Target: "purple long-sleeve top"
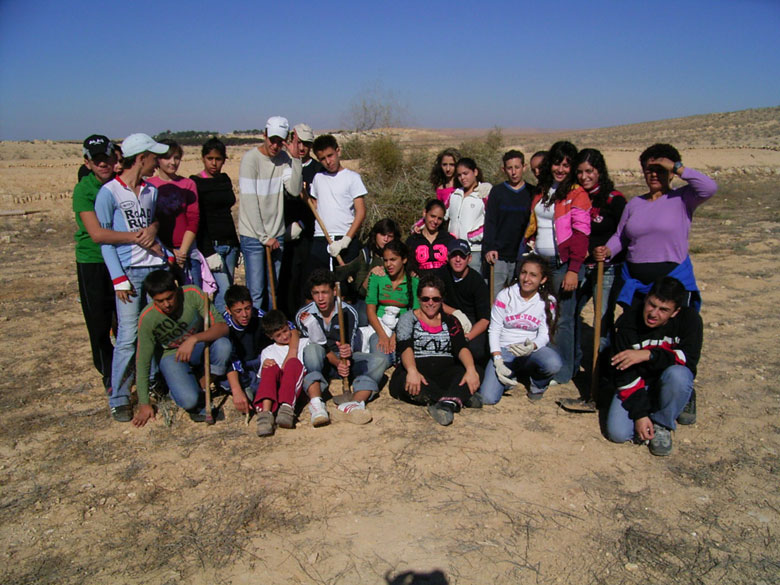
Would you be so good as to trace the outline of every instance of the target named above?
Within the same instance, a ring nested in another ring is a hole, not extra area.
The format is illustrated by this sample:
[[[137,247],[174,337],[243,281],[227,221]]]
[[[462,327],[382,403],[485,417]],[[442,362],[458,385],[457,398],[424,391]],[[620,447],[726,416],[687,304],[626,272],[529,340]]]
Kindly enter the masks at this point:
[[[688,256],[690,228],[693,214],[697,207],[716,193],[717,183],[707,176],[693,169],[685,167],[681,176],[688,184],[663,195],[654,201],[640,197],[635,197],[628,202],[624,210],[616,232],[606,244],[613,258],[625,248],[627,251],[626,261],[633,263],[682,262]]]

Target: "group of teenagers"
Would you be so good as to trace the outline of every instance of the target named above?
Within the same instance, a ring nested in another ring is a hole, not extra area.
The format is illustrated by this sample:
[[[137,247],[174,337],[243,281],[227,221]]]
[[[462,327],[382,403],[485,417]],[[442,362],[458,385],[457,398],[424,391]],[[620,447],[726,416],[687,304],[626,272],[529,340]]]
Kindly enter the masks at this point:
[[[718,186],[707,176],[683,165],[679,152],[669,144],[651,145],[639,158],[649,192],[628,201],[614,187],[601,152],[560,141],[528,160],[537,185],[524,182],[525,154],[515,149],[503,154],[505,181],[497,186],[485,182],[477,162],[450,148],[439,153],[430,175],[432,190],[420,218],[404,238],[396,221],[386,217],[372,226],[363,245],[359,239],[366,215],[366,189],[359,174],[342,166],[337,139],[274,115],[266,123],[262,145],[244,153],[239,170],[238,230],[231,215],[236,198],[230,178],[221,171],[227,157],[225,145],[214,137],[202,146],[203,171],[186,179],[177,173],[184,151],[175,142],[133,133],[119,147],[100,134],[83,141],[84,164],[73,196],[78,283],[95,366],[102,375],[113,419],[142,426],[155,416],[151,397],[166,392],[197,423],[211,418],[204,399],[205,370],[241,413],[255,412],[258,436],[272,435],[276,428],[293,428],[306,405],[313,427],[324,426],[333,418],[364,425],[373,419],[367,405],[377,397],[391,366],[388,391],[396,399],[425,406],[434,421],[448,426],[461,409],[497,404],[508,390],[527,380],[527,399],[538,402],[550,385],[567,383],[579,373],[582,357],[580,312],[591,299],[602,298],[602,338],[595,343],[613,394],[606,419],[606,434],[610,440],[646,442],[654,455],[668,455],[672,449],[671,430],[696,420],[694,380],[702,342],[701,300],[687,249],[694,209],[714,194]],[[239,257],[243,258],[246,286],[233,282]],[[342,378],[344,393],[327,392],[334,378]],[[136,382],[137,408],[131,405],[132,382]],[[614,322],[617,303],[624,311]],[[686,184],[673,188],[676,176]]]

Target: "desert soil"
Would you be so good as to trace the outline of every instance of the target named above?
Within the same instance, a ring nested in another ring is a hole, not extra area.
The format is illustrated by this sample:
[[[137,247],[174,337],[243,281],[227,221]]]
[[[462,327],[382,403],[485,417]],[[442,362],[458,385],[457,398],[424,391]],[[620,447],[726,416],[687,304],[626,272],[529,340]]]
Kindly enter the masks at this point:
[[[23,216],[0,216],[0,543],[0,583],[267,583],[410,583],[407,572],[436,573],[430,583],[774,583],[780,581],[779,392],[780,210],[776,194],[780,153],[760,148],[695,148],[683,153],[687,162],[719,177],[720,193],[696,213],[691,241],[692,256],[704,298],[705,345],[697,379],[699,422],[676,431],[672,456],[654,459],[643,446],[610,444],[603,436],[597,415],[572,415],[559,410],[554,401],[577,394],[574,384],[553,387],[539,404],[530,404],[519,390],[492,407],[460,413],[451,427],[436,426],[424,410],[392,400],[385,389],[371,408],[375,421],[361,428],[342,423],[314,430],[304,418],[295,429],[260,440],[228,401],[216,426],[195,425],[179,411],[167,427],[161,416],[141,430],[111,420],[91,358],[77,293],[72,238],[70,196],[80,158],[79,145],[52,143],[0,143],[0,211],[36,211]],[[643,143],[607,151],[609,165],[627,193],[640,193],[635,163]],[[195,149],[188,149],[182,174],[199,171]],[[236,148],[226,170],[235,180],[241,149]]]

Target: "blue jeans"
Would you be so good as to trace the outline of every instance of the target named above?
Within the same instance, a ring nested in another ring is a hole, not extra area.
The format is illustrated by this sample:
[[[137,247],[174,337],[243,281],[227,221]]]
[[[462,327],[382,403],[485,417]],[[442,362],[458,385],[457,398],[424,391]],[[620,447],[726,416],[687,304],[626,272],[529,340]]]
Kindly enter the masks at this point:
[[[524,357],[516,357],[503,347],[500,353],[506,366],[510,368],[515,376],[522,373],[527,373],[530,378],[530,393],[539,394],[545,392],[553,376],[561,368],[561,359],[557,352],[549,346],[545,346]],[[479,392],[483,399],[483,403],[489,405],[498,403],[507,387],[499,381],[495,371],[496,370],[492,358],[488,363]]]
[[[504,288],[508,286],[514,276],[516,266],[516,262],[509,262],[497,259],[494,265],[494,295],[496,295]],[[487,274],[489,284],[489,271]],[[492,302],[495,299],[491,299]]]
[[[271,299],[270,284],[267,271],[265,245],[257,239],[240,235],[240,248],[244,259],[246,282],[252,297],[253,305],[257,308],[266,311],[271,308]],[[274,265],[274,286],[278,280],[284,245],[283,236],[277,236],[280,247],[272,252],[272,261]]]
[[[373,398],[379,391],[379,383],[386,369],[386,362],[383,356],[360,352],[353,352],[350,373],[353,379],[353,392],[370,391]],[[303,355],[303,361],[306,372],[303,385],[306,392],[313,382],[320,382],[321,391],[327,390],[329,377],[338,375],[336,371],[326,359],[327,348],[322,345],[311,343],[304,348]]]
[[[225,244],[214,245],[215,252],[221,256],[223,261],[223,270],[212,272],[217,286],[217,292],[215,293],[214,302],[215,308],[221,313],[225,312],[226,307],[224,299],[225,292],[234,283],[234,274],[238,259],[239,249],[238,247]]]
[[[559,385],[569,382],[579,370],[575,340],[575,318],[577,302],[576,291],[568,292],[562,291],[561,286],[568,269],[568,262],[552,270],[552,287],[553,293],[557,300],[557,307],[558,319],[556,332],[551,344],[557,351],[562,361],[561,367],[553,378]],[[585,269],[583,264],[578,274],[578,282],[582,281]],[[554,266],[554,261],[549,265]]]
[[[655,423],[672,430],[676,429],[676,420],[689,400],[693,387],[694,375],[687,367],[680,365],[674,365],[665,369],[654,385],[646,390],[650,392],[651,402],[657,409],[649,414],[649,418]],[[634,438],[635,430],[634,421],[630,419],[628,412],[623,406],[622,402],[616,393],[609,408],[606,426],[608,438],[612,441],[620,443],[630,441]]]
[[[610,334],[613,326],[616,295],[611,295],[616,272],[616,267],[612,265],[605,265],[602,284],[601,329],[598,352],[602,352],[609,347]],[[584,279],[580,282],[577,292],[577,303],[575,319],[575,345],[576,357],[575,364],[580,365],[583,355],[581,343],[582,325],[580,318],[581,313],[591,298],[595,306],[597,275],[597,267],[585,267]],[[619,264],[617,270],[621,269]]]
[[[199,409],[201,396],[203,396],[203,390],[200,385],[196,372],[202,370],[205,346],[204,342],[199,342],[194,346],[189,362],[178,362],[174,353],[166,355],[160,360],[160,368],[168,386],[172,398],[179,407],[187,411],[195,411]],[[230,341],[226,336],[211,342],[209,361],[211,365],[211,375],[220,376],[226,373],[232,349]]]
[[[193,256],[189,256],[184,266],[185,272],[191,283],[199,288],[202,288],[202,269],[200,260]]]
[[[370,354],[382,357],[385,359],[385,370],[391,366],[395,363],[396,357],[395,351],[390,353],[391,354],[386,354],[378,348],[378,333],[373,333],[369,339],[369,350]]]
[[[135,296],[130,296],[127,304],[116,298],[117,332],[113,356],[111,376],[112,382],[112,391],[109,397],[109,404],[111,408],[130,404],[130,387],[135,377],[135,358],[138,326],[138,320],[141,312],[148,302],[147,294],[143,286],[143,280],[149,273],[155,270],[164,269],[164,266],[150,267],[126,268],[125,273],[135,290]],[[152,378],[155,371],[154,364],[151,372]]]

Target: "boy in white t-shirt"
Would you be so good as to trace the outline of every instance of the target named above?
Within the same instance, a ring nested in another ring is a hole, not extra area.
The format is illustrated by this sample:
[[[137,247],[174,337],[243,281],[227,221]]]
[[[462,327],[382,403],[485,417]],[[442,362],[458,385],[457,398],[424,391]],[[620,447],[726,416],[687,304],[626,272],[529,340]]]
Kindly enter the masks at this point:
[[[356,238],[366,215],[365,196],[367,191],[359,174],[342,166],[340,160],[341,152],[336,139],[331,135],[323,135],[315,138],[312,149],[325,170],[315,175],[310,190],[310,195],[315,201],[319,215],[332,242],[329,246],[319,222],[315,225],[314,238],[312,245],[309,266],[309,272],[317,268],[331,268],[332,259],[340,255],[345,264],[356,258],[360,251],[360,244]]]
[[[292,331],[284,314],[278,310],[272,310],[263,316],[262,321],[263,331],[275,342],[261,351],[260,359],[262,366],[258,376],[260,380],[254,403],[257,412],[257,436],[268,436],[273,434],[275,425],[287,429],[294,428],[294,404],[301,390],[305,371],[303,364],[303,350],[309,344],[309,339],[300,339],[297,356],[288,358],[289,345],[292,338]],[[273,411],[277,408],[275,424]]]

